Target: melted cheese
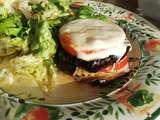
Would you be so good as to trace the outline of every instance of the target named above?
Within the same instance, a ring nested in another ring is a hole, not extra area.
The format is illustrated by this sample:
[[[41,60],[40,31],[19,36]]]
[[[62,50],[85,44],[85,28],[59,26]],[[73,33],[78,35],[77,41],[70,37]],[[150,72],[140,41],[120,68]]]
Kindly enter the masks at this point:
[[[117,25],[113,23],[108,23],[100,20],[92,19],[77,19],[79,20],[72,21],[63,26],[60,30],[60,35],[64,35],[66,33],[70,33],[71,35],[71,45],[77,53],[77,58],[87,61],[89,61],[97,59],[102,59],[107,57],[111,55],[115,55],[119,57],[123,56],[126,51],[127,44],[126,46],[125,41],[126,37],[125,33],[122,28],[121,28]],[[68,45],[63,46],[64,47]]]

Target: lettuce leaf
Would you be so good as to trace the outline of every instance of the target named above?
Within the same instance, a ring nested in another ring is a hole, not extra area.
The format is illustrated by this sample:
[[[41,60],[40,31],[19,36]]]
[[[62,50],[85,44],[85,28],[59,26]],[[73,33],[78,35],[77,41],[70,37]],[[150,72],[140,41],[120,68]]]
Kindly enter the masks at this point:
[[[105,21],[108,20],[108,17],[104,16],[106,15],[98,14],[96,13],[93,8],[88,5],[89,6],[82,6],[79,8],[73,9],[74,13],[76,14],[77,18],[81,18],[81,19],[85,18],[89,18],[98,19]]]
[[[21,26],[21,16],[19,15],[12,15],[6,18],[1,20],[0,25],[0,29],[12,28],[16,27]]]
[[[54,19],[58,18],[61,12],[57,7],[56,5],[52,3],[48,4],[46,4],[42,2],[34,4],[31,4],[32,12],[35,14],[31,16],[31,18],[36,19],[42,18],[40,19],[47,20]]]
[[[0,83],[8,83],[8,86],[13,84],[19,81],[27,80],[26,79],[26,78],[30,80],[35,80],[38,85],[42,90],[44,92],[49,92],[54,88],[54,84],[56,77],[55,73],[53,72],[55,71],[51,64],[49,64],[49,66],[44,63],[43,59],[40,58],[36,56],[31,55],[27,55],[25,56],[17,57],[10,60],[9,61],[7,65],[6,63],[4,67],[1,66],[0,71]]]
[[[56,46],[55,42],[52,37],[52,35],[49,29],[49,25],[47,21],[43,21],[37,22],[39,21],[35,21],[31,23],[32,28],[31,33],[32,33],[31,38],[31,42],[32,40],[31,48],[30,46],[32,52],[45,60],[53,59],[52,58],[52,56],[53,58],[56,52]]]
[[[49,0],[49,2],[53,3],[60,9],[64,9],[62,10],[66,11],[70,9],[69,7],[71,3],[73,0]]]
[[[28,47],[29,42],[28,37],[29,26],[27,25],[27,21],[25,17],[24,18],[22,14],[14,13],[16,14],[10,14],[6,17],[3,17],[0,22],[0,57],[6,57],[13,54],[17,54],[19,53],[23,54],[27,53],[29,48]]]
[[[27,33],[28,35],[27,31],[29,30],[29,26],[27,24],[28,20],[21,14],[13,14],[11,15],[10,15],[0,21],[0,37],[4,36],[9,37],[9,36],[14,37],[19,37],[23,38],[24,36],[25,35],[21,33]]]
[[[0,21],[3,19],[7,18],[8,14],[7,9],[3,8],[5,7],[0,6]]]
[[[0,40],[0,57],[3,57],[18,53],[26,53],[28,50],[28,42],[27,38],[26,40],[19,37],[14,38],[6,37],[1,37]]]

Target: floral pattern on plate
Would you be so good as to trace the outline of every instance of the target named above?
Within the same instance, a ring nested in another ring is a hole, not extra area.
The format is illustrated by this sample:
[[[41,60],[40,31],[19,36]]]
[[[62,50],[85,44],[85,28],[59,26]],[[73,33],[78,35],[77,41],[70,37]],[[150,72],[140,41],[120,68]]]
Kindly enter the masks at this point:
[[[138,40],[142,51],[142,62],[140,68],[138,72],[132,81],[129,85],[124,87],[118,92],[111,96],[106,96],[105,94],[100,98],[92,101],[80,103],[72,105],[64,106],[42,106],[24,103],[23,99],[18,101],[12,99],[11,95],[9,99],[5,97],[5,93],[1,91],[0,108],[0,119],[3,120],[58,120],[56,119],[65,120],[84,120],[82,119],[91,120],[141,120],[145,119],[146,120],[155,119],[159,115],[160,111],[160,105],[159,101],[160,97],[160,93],[158,92],[160,89],[160,56],[158,56],[160,49],[160,32],[154,26],[150,27],[152,25],[146,21],[142,18],[129,11],[123,9],[109,4],[97,2],[87,2],[86,5],[88,4],[94,9],[96,14],[103,14],[112,18],[116,20],[117,24],[124,28],[125,31],[129,32],[132,39],[134,40]]]

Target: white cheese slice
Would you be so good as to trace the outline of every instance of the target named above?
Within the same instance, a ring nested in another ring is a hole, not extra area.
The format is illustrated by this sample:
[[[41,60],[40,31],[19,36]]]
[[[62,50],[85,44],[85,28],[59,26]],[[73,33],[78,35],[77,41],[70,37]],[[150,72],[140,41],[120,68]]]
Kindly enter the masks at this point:
[[[111,56],[109,55],[114,55],[118,57],[122,57],[126,51],[126,49],[127,45],[125,43],[126,37],[125,33],[122,28],[117,25],[113,23],[107,23],[107,22],[95,19],[79,19],[70,22],[64,25],[60,30],[60,35],[64,35],[66,33],[70,33],[71,35],[71,43],[73,48],[77,53],[77,58],[87,61],[89,61],[98,59],[102,59]]]

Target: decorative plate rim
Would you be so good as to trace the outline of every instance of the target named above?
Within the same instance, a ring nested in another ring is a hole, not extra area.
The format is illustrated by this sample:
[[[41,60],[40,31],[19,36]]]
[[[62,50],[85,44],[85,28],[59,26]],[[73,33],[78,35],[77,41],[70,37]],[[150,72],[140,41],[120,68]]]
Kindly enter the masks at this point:
[[[29,100],[25,100],[26,105],[27,104],[34,105],[39,105],[49,107],[49,106],[52,107],[65,107],[78,105],[83,103],[81,102],[71,104],[57,105],[48,104],[35,102]],[[153,28],[158,30],[158,28],[154,25],[142,17],[135,13],[132,13],[134,14],[132,15],[136,17],[134,18],[141,19],[146,22],[145,24],[152,28],[155,27]],[[125,9],[109,3],[98,2],[94,1],[89,1],[89,4],[98,3],[106,5],[111,5],[116,8],[118,8],[122,10],[125,10],[127,12],[132,12],[130,11]],[[5,92],[4,94],[6,94],[3,96],[7,98],[10,99],[14,100],[17,99],[15,100],[19,99],[18,97],[14,96],[15,97],[11,96],[11,98],[8,93]],[[123,88],[124,87],[120,88],[117,90],[113,91],[109,94],[108,94],[109,96],[115,93],[116,92],[117,92]],[[92,100],[86,101],[87,103],[89,102],[96,101],[102,98],[99,97],[97,98],[96,98]],[[131,78],[131,80],[129,80],[129,82],[127,82],[127,86],[132,80],[133,79],[134,79],[135,74],[134,76],[133,74],[133,78]],[[140,61],[140,66],[142,63],[142,59],[140,59],[141,63]],[[133,73],[136,74],[138,72],[139,68],[138,69],[136,73]],[[143,57],[143,55],[140,56]],[[125,87],[126,85],[126,84],[124,85]],[[87,1],[86,3],[88,3]],[[0,95],[2,96],[4,95],[2,95]],[[139,44],[139,41],[138,42]]]

